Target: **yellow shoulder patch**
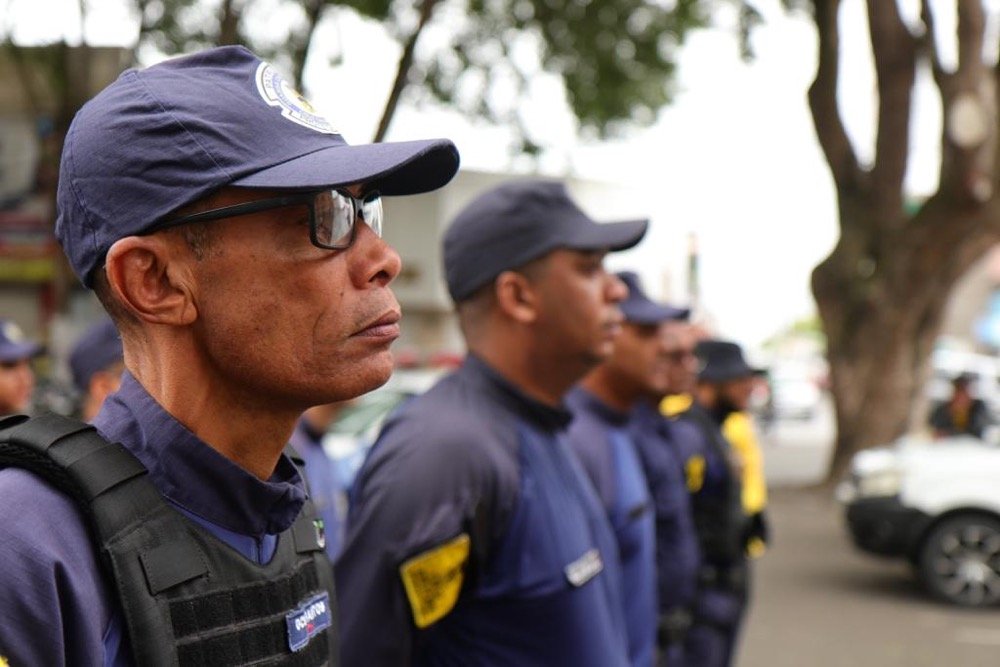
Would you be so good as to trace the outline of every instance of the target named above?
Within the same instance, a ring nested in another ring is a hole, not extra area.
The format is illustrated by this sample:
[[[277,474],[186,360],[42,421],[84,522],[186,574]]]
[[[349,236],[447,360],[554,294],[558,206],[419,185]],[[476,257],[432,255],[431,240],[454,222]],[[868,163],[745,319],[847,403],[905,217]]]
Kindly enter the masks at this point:
[[[673,418],[688,410],[691,406],[693,401],[692,396],[688,394],[667,395],[661,402],[659,407],[661,414],[667,417]]]
[[[464,533],[454,539],[420,554],[404,562],[399,569],[402,580],[413,615],[416,627],[425,628],[442,618],[453,609],[459,597],[464,579],[464,568],[470,553],[470,537]]]
[[[7,658],[1,655],[0,656],[0,667],[9,667],[9,664]]]
[[[696,493],[701,490],[704,483],[706,464],[705,458],[699,455],[695,455],[687,459],[685,466],[685,473],[688,491],[692,493]]]

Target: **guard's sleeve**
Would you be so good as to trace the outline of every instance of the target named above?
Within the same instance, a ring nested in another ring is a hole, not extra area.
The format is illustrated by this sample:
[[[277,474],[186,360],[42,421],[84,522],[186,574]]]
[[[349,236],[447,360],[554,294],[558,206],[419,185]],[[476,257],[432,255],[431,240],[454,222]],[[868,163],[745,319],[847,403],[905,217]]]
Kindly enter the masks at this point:
[[[108,633],[111,613],[102,577],[83,517],[71,500],[26,471],[9,468],[0,470],[0,621],[0,655],[11,665],[101,665],[106,663],[104,640]]]
[[[741,463],[742,477],[742,503],[745,514],[752,515],[762,512],[767,503],[767,492],[762,452],[750,416],[743,412],[735,412],[728,416],[723,425],[723,434],[732,446]]]
[[[409,419],[404,416],[390,421],[376,443],[352,492],[345,546],[336,564],[342,664],[378,667],[411,664],[423,630],[434,625],[451,612],[476,572],[512,501],[510,486],[498,484],[498,467],[482,455],[482,448],[473,446],[487,429],[480,423],[477,433],[447,420]]]

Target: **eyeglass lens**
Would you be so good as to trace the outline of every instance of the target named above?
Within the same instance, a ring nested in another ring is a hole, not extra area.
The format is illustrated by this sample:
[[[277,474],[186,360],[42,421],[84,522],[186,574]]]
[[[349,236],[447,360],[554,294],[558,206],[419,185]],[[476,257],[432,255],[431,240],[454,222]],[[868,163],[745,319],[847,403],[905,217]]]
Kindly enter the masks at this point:
[[[332,247],[345,247],[350,244],[355,220],[359,215],[380,238],[382,234],[383,213],[381,199],[378,193],[370,193],[362,200],[358,200],[345,193],[333,190],[323,192],[317,195],[314,201],[316,239],[321,244]]]

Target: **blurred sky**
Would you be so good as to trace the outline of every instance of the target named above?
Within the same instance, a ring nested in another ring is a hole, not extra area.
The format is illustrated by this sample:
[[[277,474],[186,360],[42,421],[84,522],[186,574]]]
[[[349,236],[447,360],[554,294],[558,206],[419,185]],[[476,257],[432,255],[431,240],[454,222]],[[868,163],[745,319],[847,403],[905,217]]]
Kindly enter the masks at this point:
[[[611,267],[639,269],[653,295],[680,301],[686,299],[685,257],[688,235],[695,234],[700,252],[701,303],[712,316],[720,334],[753,346],[815,309],[808,287],[810,269],[832,249],[838,232],[831,177],[816,142],[805,94],[814,74],[816,39],[809,17],[784,14],[777,0],[760,0],[757,4],[766,20],[752,38],[757,58],[749,63],[740,60],[731,16],[719,14],[716,27],[693,34],[681,52],[677,97],[653,126],[609,142],[579,142],[560,87],[541,74],[524,109],[529,125],[551,149],[536,167],[547,175],[566,175],[624,184],[634,196],[634,206],[622,215],[644,212],[653,218],[651,232],[637,249],[611,257]],[[313,100],[353,144],[370,140],[395,71],[399,49],[377,23],[361,21],[345,11],[333,11],[317,35],[306,82]],[[457,142],[465,167],[490,171],[525,168],[525,162],[510,159],[508,132],[465,120],[441,109],[401,107],[387,137],[397,140],[446,135]],[[841,111],[862,161],[871,159],[874,91],[863,0],[844,0],[841,17],[842,47]],[[67,38],[80,40],[74,3],[61,0],[0,0],[0,9],[20,41]],[[933,88],[923,78],[918,85],[908,191],[920,197],[935,188],[940,114]],[[129,43],[135,32],[118,2],[91,2],[91,18],[85,29],[90,43]],[[435,35],[463,17],[445,12],[438,15],[422,47],[433,50]],[[953,34],[954,17],[942,11],[938,19],[942,34]],[[919,2],[900,0],[905,13],[916,18]]]

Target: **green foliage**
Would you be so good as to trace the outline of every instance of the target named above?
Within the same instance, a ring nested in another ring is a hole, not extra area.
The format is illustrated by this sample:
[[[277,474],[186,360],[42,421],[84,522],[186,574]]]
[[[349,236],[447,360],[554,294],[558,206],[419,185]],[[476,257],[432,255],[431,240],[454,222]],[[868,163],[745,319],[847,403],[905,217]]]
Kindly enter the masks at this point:
[[[745,55],[750,56],[749,33],[762,19],[749,0],[273,0],[132,0],[139,25],[139,53],[148,48],[169,55],[187,53],[222,43],[241,43],[300,77],[317,22],[329,8],[350,9],[381,24],[402,45],[416,41],[422,31],[435,34],[419,42],[413,59],[401,65],[405,101],[438,100],[467,115],[509,125],[519,131],[524,151],[537,154],[545,143],[543,137],[530,137],[520,110],[534,79],[541,73],[562,82],[568,104],[583,133],[605,136],[618,133],[622,128],[655,122],[658,110],[672,100],[677,53],[691,30],[708,25],[712,12],[723,6],[735,7],[738,13],[738,31]],[[276,23],[263,34],[251,34],[244,19],[252,13],[264,11],[283,17],[284,24]],[[417,19],[423,8],[432,19],[425,24]],[[781,0],[792,5],[806,0]]]
[[[625,125],[644,125],[655,121],[657,110],[671,100],[671,81],[676,69],[675,55],[689,30],[707,24],[709,3],[704,0],[677,0],[674,4],[643,0],[465,0],[464,14],[469,18],[449,34],[449,47],[417,61],[411,81],[425,83],[427,92],[440,101],[453,105],[470,115],[480,115],[499,122],[517,122],[518,98],[526,94],[535,64],[519,65],[514,51],[529,49],[536,53],[542,71],[562,79],[569,106],[583,129],[606,135]],[[514,99],[491,100],[489,95],[499,81],[514,87]]]

